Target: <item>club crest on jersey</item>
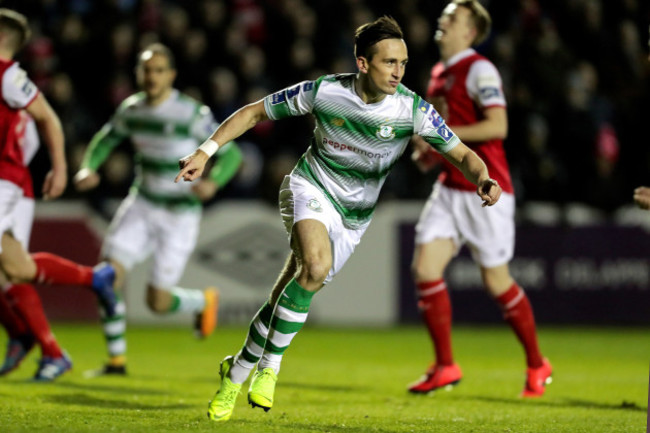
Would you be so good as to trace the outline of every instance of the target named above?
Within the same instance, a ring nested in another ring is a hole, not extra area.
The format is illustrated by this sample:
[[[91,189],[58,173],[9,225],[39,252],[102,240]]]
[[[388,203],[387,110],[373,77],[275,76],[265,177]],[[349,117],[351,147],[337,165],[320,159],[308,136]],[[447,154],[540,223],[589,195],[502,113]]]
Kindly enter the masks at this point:
[[[317,199],[310,199],[307,203],[307,207],[312,210],[316,212],[322,212],[323,210],[320,203]]]
[[[395,136],[395,132],[393,127],[389,125],[384,125],[380,126],[376,133],[377,138],[381,140],[392,140]]]

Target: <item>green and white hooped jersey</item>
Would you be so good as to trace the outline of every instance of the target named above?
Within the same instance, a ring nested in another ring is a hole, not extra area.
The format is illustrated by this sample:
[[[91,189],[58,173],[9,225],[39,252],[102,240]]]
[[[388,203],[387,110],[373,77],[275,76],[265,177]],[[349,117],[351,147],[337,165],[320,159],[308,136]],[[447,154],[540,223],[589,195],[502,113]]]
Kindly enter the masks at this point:
[[[343,218],[346,226],[353,228],[361,227],[370,221],[386,177],[405,149],[412,135],[417,133],[443,154],[457,145],[460,141],[430,104],[400,83],[395,94],[386,96],[382,101],[372,104],[365,104],[354,89],[355,74],[325,75],[314,81],[305,81],[268,96],[263,101],[268,116],[273,120],[310,113],[314,115],[316,126],[311,144],[291,174],[303,177],[316,186],[327,196]]]
[[[177,160],[195,151],[198,146],[211,135],[218,125],[208,107],[174,89],[168,99],[159,105],[154,107],[147,105],[144,92],[137,93],[125,99],[107,124],[93,137],[82,166],[97,170],[115,146],[128,137],[135,148],[136,176],[133,187],[145,198],[153,202],[166,205],[197,207],[201,204],[192,191],[192,184],[187,182],[174,183],[174,178],[179,168]],[[229,143],[219,151],[228,147]]]

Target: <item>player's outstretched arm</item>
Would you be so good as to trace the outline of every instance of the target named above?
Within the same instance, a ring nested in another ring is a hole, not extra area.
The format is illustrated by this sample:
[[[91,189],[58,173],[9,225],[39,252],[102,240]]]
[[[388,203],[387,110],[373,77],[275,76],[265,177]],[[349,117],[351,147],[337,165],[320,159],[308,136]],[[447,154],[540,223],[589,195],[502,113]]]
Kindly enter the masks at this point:
[[[639,208],[647,210],[650,209],[650,187],[640,186],[634,190],[633,198],[635,203]]]
[[[118,132],[115,127],[112,121],[105,124],[92,138],[84,153],[80,168],[73,178],[74,185],[77,190],[83,192],[90,190],[98,186],[100,182],[100,176],[97,172],[98,168],[106,161],[114,149],[123,141],[127,138],[127,134]]]
[[[461,142],[448,152],[443,155],[455,166],[460,170],[469,181],[477,185],[477,194],[483,201],[482,206],[492,206],[499,200],[501,193],[501,188],[496,181],[490,178],[485,164],[481,158],[473,151]]]
[[[67,165],[64,146],[64,135],[60,120],[43,95],[39,94],[33,102],[25,109],[33,118],[45,142],[49,152],[52,167],[46,176],[42,190],[43,198],[47,200],[57,198],[64,192],[67,182]]]
[[[264,100],[259,101],[242,107],[226,119],[215,131],[210,138],[191,154],[183,158],[179,162],[180,171],[175,179],[175,183],[182,179],[185,181],[193,181],[202,175],[205,165],[208,160],[218,149],[220,144],[224,144],[236,139],[261,121],[269,119],[264,106]]]

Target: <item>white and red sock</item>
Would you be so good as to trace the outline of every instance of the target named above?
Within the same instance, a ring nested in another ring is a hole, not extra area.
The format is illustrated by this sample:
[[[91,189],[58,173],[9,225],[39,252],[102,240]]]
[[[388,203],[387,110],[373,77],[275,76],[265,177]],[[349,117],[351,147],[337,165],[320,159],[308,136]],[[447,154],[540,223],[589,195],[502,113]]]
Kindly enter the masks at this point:
[[[429,281],[417,283],[418,306],[429,333],[433,341],[436,358],[437,365],[453,365],[453,358],[451,340],[451,334],[452,314],[451,303],[446,283],[443,279],[433,281]]]
[[[531,368],[540,368],[543,364],[543,358],[539,348],[536,331],[535,320],[531,305],[524,291],[515,282],[505,293],[495,299],[503,311],[504,318],[511,326],[525,350],[527,362],[527,366]]]

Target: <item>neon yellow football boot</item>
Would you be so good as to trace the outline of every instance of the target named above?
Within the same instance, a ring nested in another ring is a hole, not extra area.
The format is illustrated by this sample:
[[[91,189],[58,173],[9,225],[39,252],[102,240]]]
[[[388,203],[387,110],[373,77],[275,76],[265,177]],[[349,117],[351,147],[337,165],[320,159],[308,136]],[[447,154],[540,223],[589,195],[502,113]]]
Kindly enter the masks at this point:
[[[228,374],[234,362],[233,356],[228,356],[221,362],[220,369],[221,384],[213,399],[209,402],[207,415],[211,420],[219,422],[226,421],[230,419],[234,409],[237,397],[240,392],[242,385],[233,383],[228,376]]]
[[[277,378],[276,374],[272,368],[265,368],[261,371],[257,370],[252,378],[248,394],[248,401],[253,408],[260,407],[268,412],[271,408],[273,404],[273,399]]]

